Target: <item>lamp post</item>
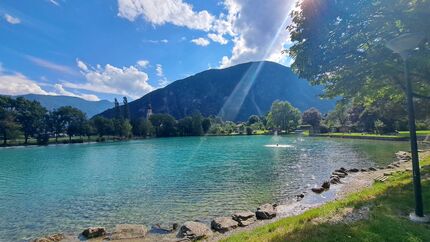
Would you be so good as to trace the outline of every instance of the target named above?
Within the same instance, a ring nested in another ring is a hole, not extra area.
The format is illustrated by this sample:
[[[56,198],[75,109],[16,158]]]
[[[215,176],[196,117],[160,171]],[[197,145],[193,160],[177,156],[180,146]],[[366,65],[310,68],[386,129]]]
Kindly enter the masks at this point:
[[[421,186],[421,182],[419,162],[417,140],[415,122],[415,113],[413,99],[412,85],[408,73],[408,60],[411,55],[411,51],[418,47],[419,44],[424,40],[425,36],[419,33],[406,33],[408,34],[403,34],[389,41],[386,46],[394,52],[399,54],[402,57],[404,65],[404,76],[406,84],[406,90],[408,113],[408,118],[410,137],[412,161],[413,175],[413,181],[415,197],[415,212],[410,214],[410,220],[417,222],[428,222],[429,218],[424,215],[423,203]]]

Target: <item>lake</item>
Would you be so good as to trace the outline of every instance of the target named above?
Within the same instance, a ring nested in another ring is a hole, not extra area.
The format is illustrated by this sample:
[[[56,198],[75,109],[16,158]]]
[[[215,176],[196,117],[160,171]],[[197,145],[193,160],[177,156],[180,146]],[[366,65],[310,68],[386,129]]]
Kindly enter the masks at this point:
[[[339,167],[360,168],[387,164],[393,161],[394,153],[399,150],[408,150],[408,143],[400,142],[314,138],[297,136],[237,136],[233,137],[201,137],[153,139],[125,142],[84,144],[0,149],[0,241],[19,241],[58,232],[79,234],[87,226],[104,226],[111,228],[118,223],[143,223],[149,225],[198,219],[205,221],[216,216],[229,215],[238,210],[248,209],[253,210],[259,205],[266,202],[286,202],[304,190],[327,179],[330,173]],[[266,147],[271,144],[282,144],[282,147]]]

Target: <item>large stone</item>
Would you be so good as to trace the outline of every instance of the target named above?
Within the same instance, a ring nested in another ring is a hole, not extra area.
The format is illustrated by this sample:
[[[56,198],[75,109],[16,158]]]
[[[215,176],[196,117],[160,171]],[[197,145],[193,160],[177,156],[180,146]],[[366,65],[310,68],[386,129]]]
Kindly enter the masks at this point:
[[[145,225],[133,224],[118,224],[120,225],[116,225],[115,229],[110,238],[114,240],[131,239],[133,239],[142,238],[146,236],[149,230]]]
[[[373,167],[371,167],[370,166],[369,171],[377,171],[377,169]]]
[[[339,177],[342,178],[346,177],[346,174],[342,172],[336,172],[336,171],[331,174]]]
[[[319,194],[325,191],[326,190],[322,187],[319,187],[315,188],[310,189],[315,193]]]
[[[249,225],[255,222],[256,220],[256,218],[255,213],[250,212],[252,211],[241,211],[243,212],[238,212],[233,214],[232,217],[232,219],[238,222],[239,226],[244,227]]]
[[[87,238],[93,238],[102,236],[106,234],[106,232],[105,228],[101,227],[90,227],[86,229],[82,232],[82,235]]]
[[[411,160],[411,154],[408,152],[402,151],[400,151],[396,153],[395,154],[397,158],[397,159],[402,160]]]
[[[330,179],[330,183],[333,184],[337,184],[341,183],[340,179],[338,177],[334,177]]]
[[[239,224],[238,222],[234,220],[230,217],[218,217],[220,218],[215,218],[211,223],[211,227],[212,229],[221,233],[224,233],[233,229],[237,228]]]
[[[355,173],[360,171],[360,170],[356,168],[351,168],[353,169],[349,169],[348,172],[350,172]]]
[[[257,207],[256,215],[257,219],[263,220],[267,219],[271,219],[275,217],[276,217],[276,208],[271,204],[263,204],[265,205],[261,205],[258,209]]]
[[[327,190],[330,188],[330,182],[328,181],[324,181],[321,187]]]
[[[365,168],[363,168],[359,171],[363,172],[367,172],[369,170]]]
[[[174,223],[170,224],[157,224],[153,226],[152,225],[152,230],[157,231],[157,233],[171,233],[177,230],[177,229],[179,225],[177,223]]]
[[[65,238],[64,234],[62,234],[58,233],[60,234],[55,234],[48,236],[40,238],[35,239],[31,242],[59,242],[65,239]]]
[[[203,239],[208,237],[212,235],[213,233],[208,226],[200,222],[188,221],[183,224],[180,228],[177,235],[178,238],[185,238],[193,241]]]

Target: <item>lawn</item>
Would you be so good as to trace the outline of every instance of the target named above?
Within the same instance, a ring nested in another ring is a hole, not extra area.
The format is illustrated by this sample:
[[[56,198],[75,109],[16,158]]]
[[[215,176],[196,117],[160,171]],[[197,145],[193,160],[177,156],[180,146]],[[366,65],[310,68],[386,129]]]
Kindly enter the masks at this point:
[[[303,214],[296,216],[282,219],[276,222],[260,227],[248,232],[244,232],[233,235],[223,241],[329,241],[430,241],[430,225],[418,224],[411,222],[407,217],[414,207],[413,194],[413,190],[411,182],[412,178],[410,173],[403,172],[395,175],[383,183],[376,183],[371,187],[366,189],[359,193],[352,194],[345,198],[340,200],[328,203],[318,208],[309,210]],[[339,223],[335,224],[321,223],[312,223],[311,221],[316,218],[327,218],[348,207],[358,208],[365,205],[370,206],[370,211],[369,218],[365,220],[361,220],[350,224]],[[423,182],[423,192],[424,204],[427,214],[430,212],[430,182],[428,179]],[[430,165],[430,156],[420,163],[423,165]],[[423,177],[430,174],[430,170],[423,171]]]

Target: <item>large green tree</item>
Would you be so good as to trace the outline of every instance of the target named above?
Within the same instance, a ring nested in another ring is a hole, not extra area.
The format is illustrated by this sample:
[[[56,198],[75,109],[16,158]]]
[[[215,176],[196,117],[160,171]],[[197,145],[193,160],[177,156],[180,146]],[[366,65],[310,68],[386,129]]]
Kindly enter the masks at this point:
[[[294,59],[292,66],[293,70],[302,78],[309,80],[312,84],[325,86],[327,97],[342,96],[348,98],[360,98],[368,105],[376,105],[377,99],[387,99],[391,101],[397,101],[398,105],[403,105],[405,84],[403,82],[403,69],[402,61],[399,55],[395,54],[385,46],[387,41],[403,33],[414,32],[424,33],[427,38],[413,53],[410,59],[411,75],[415,96],[423,102],[430,97],[430,45],[428,41],[430,34],[430,0],[316,0],[299,1],[297,10],[292,12],[293,22],[288,28],[291,33],[291,39],[294,43],[289,52]]]
[[[35,101],[31,101],[23,98],[24,97],[18,97],[15,101],[15,108],[17,115],[17,122],[21,125],[25,141],[27,145],[29,136],[34,136],[39,131],[43,129],[44,122],[44,118],[47,111],[44,107],[41,106],[39,102]]]
[[[277,129],[283,130],[289,132],[295,129],[298,125],[300,118],[300,111],[296,108],[291,105],[288,101],[275,101],[272,105],[270,111],[268,115],[268,123],[272,128]]]

